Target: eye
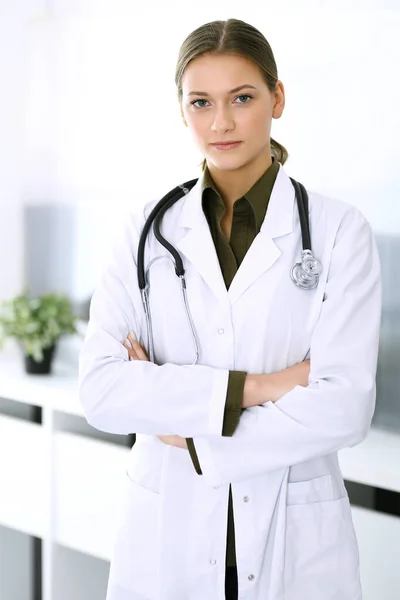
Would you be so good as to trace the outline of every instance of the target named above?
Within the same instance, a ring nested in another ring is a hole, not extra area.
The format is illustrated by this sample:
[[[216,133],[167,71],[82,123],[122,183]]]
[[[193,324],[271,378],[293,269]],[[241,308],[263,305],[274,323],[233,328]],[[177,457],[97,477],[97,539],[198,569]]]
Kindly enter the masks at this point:
[[[250,95],[246,94],[242,95],[241,95],[236,98],[236,99],[241,98],[251,99],[254,98]],[[247,101],[245,102],[241,102],[238,104],[244,104],[249,102]]]
[[[191,100],[190,104],[196,106],[196,108],[201,108],[204,106],[197,106],[197,104],[195,103],[202,102],[207,102],[207,101],[203,99],[200,99],[192,101]]]

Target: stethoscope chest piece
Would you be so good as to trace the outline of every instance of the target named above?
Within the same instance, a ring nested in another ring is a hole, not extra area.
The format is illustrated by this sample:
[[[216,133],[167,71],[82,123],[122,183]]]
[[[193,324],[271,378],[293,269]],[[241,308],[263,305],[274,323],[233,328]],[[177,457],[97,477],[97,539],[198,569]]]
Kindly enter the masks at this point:
[[[315,258],[310,250],[302,250],[302,261],[293,266],[290,273],[293,281],[298,287],[307,290],[313,289],[317,287],[319,280],[319,276],[322,270],[321,263]]]

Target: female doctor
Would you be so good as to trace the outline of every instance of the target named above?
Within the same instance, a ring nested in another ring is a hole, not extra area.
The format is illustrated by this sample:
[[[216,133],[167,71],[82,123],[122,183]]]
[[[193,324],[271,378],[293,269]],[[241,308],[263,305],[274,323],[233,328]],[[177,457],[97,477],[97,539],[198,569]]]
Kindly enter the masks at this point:
[[[149,229],[143,253],[146,267],[157,257],[148,273],[151,335],[137,278],[138,243],[146,221],[159,199],[132,213],[115,244],[91,303],[88,329],[80,357],[79,394],[88,422],[98,429],[119,434],[138,434],[130,455],[109,579],[107,600],[361,600],[358,550],[349,502],[336,452],[360,443],[368,433],[375,405],[375,383],[381,310],[380,264],[370,226],[360,211],[347,203],[308,191],[308,211],[313,255],[322,263],[316,285],[306,290],[295,284],[290,271],[301,255],[302,237],[294,184],[283,168],[288,152],[270,137],[272,119],[281,118],[286,98],[269,43],[257,29],[237,19],[207,23],[191,33],[181,46],[176,72],[176,83],[182,118],[205,158],[198,180],[162,217],[162,234],[182,257],[186,280],[186,298],[193,328],[186,317],[182,291],[169,253]],[[148,351],[153,338],[153,359]],[[194,332],[199,346],[192,345]]]

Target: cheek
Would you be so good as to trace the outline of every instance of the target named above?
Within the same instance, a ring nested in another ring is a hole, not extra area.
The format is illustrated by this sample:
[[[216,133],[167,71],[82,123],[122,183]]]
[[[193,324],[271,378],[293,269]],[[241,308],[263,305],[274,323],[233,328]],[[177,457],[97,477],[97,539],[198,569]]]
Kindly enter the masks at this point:
[[[201,144],[205,142],[203,142],[206,130],[206,124],[205,119],[200,119],[193,115],[189,115],[187,119],[186,119],[192,136],[196,142]]]
[[[270,128],[270,123],[271,119],[265,110],[252,111],[248,116],[246,123],[246,129],[254,134],[255,139],[259,139],[268,136]]]

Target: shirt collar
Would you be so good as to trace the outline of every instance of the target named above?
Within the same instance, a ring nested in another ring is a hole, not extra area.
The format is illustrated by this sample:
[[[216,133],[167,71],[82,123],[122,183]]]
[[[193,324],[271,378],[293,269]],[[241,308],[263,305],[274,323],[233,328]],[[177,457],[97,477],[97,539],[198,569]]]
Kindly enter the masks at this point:
[[[275,181],[279,168],[279,164],[276,158],[272,156],[272,163],[264,173],[243,196],[249,203],[254,213],[257,231],[259,231],[266,214],[266,209]],[[205,207],[205,203],[211,203],[216,207],[218,206],[224,209],[224,203],[213,181],[208,167],[206,165],[202,185],[202,200],[203,210]],[[212,190],[212,192],[206,192],[206,190]]]

